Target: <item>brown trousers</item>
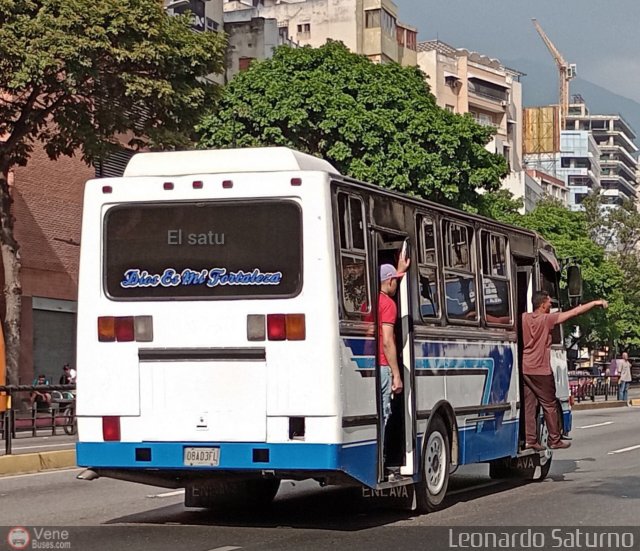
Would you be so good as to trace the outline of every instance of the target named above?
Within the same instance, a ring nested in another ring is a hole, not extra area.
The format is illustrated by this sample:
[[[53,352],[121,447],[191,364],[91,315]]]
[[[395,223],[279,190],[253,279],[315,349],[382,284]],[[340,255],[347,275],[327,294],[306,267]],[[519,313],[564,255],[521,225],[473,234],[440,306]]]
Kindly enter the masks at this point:
[[[529,445],[536,443],[538,439],[537,434],[537,406],[539,403],[542,408],[549,434],[548,445],[555,445],[561,441],[561,435],[559,431],[559,423],[555,390],[555,383],[553,375],[524,375],[524,399],[525,415],[526,443]]]

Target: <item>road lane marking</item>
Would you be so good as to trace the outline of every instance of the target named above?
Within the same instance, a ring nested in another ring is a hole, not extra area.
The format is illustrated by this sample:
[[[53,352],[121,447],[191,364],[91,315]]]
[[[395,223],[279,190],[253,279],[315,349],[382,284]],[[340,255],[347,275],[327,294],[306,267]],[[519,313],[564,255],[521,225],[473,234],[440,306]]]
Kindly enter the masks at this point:
[[[149,498],[162,498],[171,497],[184,494],[185,489],[180,489],[178,490],[164,493],[147,495],[146,497]]]
[[[605,422],[594,424],[578,427],[576,428],[581,429],[585,429],[599,427],[608,425],[613,424],[613,421],[608,421],[606,422]]]
[[[609,455],[613,454],[622,453],[633,450],[640,449],[640,445],[637,445],[633,446],[608,452]]]
[[[242,549],[242,547],[234,546],[222,546],[224,547],[219,547],[214,549],[208,550],[211,551],[232,551],[240,549]]]

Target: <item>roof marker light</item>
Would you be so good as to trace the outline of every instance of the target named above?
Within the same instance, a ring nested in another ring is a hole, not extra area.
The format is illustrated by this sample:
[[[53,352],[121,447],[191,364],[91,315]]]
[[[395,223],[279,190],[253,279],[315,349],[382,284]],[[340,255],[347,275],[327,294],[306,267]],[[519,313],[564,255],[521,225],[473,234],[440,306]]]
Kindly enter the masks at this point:
[[[222,183],[222,187],[225,189],[229,189],[233,187],[233,181],[229,180],[224,180]]]
[[[201,181],[193,181],[192,185],[193,187],[193,189],[203,189],[203,182]]]
[[[111,186],[106,185],[102,187],[102,192],[106,194],[111,193],[112,193],[113,190]]]
[[[166,190],[173,190],[174,188],[174,184],[171,182],[165,182],[163,185],[163,189]]]
[[[291,178],[291,180],[290,182],[292,186],[301,186],[302,182],[302,179],[300,178]]]

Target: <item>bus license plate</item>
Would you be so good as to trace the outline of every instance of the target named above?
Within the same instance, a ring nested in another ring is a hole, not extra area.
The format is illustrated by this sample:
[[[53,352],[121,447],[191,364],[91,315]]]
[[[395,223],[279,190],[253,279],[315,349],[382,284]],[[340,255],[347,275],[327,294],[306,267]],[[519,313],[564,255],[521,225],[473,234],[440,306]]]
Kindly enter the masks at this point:
[[[184,466],[210,466],[214,467],[219,465],[219,461],[220,449],[216,447],[211,447],[207,448],[203,447],[186,447],[184,450]]]

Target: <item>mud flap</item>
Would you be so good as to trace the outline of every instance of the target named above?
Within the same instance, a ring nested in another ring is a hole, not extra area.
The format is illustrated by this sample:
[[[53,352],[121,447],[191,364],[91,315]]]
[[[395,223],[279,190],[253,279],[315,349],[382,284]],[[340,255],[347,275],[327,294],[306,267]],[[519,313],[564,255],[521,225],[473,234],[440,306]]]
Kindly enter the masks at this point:
[[[552,458],[552,452],[548,449],[543,452],[535,453],[527,453],[518,457],[512,458],[507,458],[493,462],[492,469],[495,477],[500,478],[514,477],[526,480],[541,481],[547,476],[550,466]]]
[[[241,507],[250,510],[264,508],[271,503],[278,491],[280,480],[275,478],[254,478],[250,479],[228,480],[200,480],[189,483],[185,488],[185,507],[218,508],[224,507],[233,508]]]
[[[360,497],[364,506],[368,508],[375,508],[413,510],[415,507],[415,492],[413,484],[409,484],[382,489],[374,489],[364,486],[360,487]]]

